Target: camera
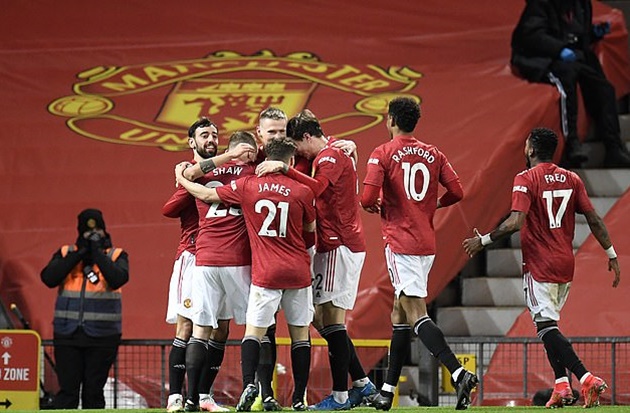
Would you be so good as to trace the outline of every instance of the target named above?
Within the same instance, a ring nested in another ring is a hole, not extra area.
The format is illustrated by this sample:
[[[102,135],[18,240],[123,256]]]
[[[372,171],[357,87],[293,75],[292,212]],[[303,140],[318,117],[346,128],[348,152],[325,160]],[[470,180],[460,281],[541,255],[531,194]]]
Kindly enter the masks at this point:
[[[86,265],[83,269],[84,276],[87,278],[89,282],[93,284],[97,284],[99,280],[98,276],[94,271],[92,266],[88,265]]]

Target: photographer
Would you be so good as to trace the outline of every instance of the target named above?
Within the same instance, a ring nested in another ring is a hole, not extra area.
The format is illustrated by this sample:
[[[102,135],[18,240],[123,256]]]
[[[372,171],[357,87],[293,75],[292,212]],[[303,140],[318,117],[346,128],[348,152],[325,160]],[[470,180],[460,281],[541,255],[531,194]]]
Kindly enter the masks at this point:
[[[78,215],[78,237],[75,245],[63,245],[53,256],[51,260],[41,273],[41,279],[50,288],[58,287],[54,318],[54,353],[60,390],[53,402],[54,409],[76,409],[79,404],[79,392],[82,385],[81,403],[84,409],[96,409],[105,407],[103,388],[107,380],[109,370],[116,357],[122,331],[122,317],[121,288],[128,280],[128,254],[121,249],[112,247],[110,235],[105,231],[105,225],[101,211],[87,208]]]

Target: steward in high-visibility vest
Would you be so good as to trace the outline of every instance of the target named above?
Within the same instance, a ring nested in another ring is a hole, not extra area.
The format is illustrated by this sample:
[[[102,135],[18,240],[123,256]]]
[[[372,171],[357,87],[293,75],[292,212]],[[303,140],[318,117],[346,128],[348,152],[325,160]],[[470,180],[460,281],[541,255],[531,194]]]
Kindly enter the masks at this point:
[[[83,408],[105,408],[103,390],[110,368],[116,357],[122,333],[122,297],[121,288],[128,280],[128,254],[122,249],[113,247],[100,210],[88,209],[79,214],[78,237],[75,245],[64,245],[54,254],[51,260],[41,273],[41,279],[50,288],[58,288],[53,324],[56,368],[60,389],[53,402],[54,409],[77,409],[79,401],[79,392],[82,387],[81,401]]]
[[[54,322],[53,320],[55,334],[65,335],[72,334],[80,325],[87,335],[95,337],[118,334],[122,334],[122,313],[121,288],[112,289],[95,261],[92,266],[86,266],[81,260],[65,278],[59,286],[58,296],[55,305]],[[104,255],[115,264],[123,251],[119,248],[110,248],[103,250]],[[62,257],[66,257],[68,253],[79,250],[75,245],[65,245],[60,250]]]

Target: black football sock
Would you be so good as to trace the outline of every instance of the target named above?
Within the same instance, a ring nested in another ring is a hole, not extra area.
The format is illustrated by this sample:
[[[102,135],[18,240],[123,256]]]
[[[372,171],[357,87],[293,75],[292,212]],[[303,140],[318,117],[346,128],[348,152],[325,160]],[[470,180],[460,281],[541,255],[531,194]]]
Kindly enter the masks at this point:
[[[462,366],[448,345],[441,330],[434,323],[427,315],[417,320],[414,326],[414,332],[431,353],[448,369],[451,374],[452,374]]]
[[[389,353],[389,363],[385,383],[395,387],[397,386],[401,373],[403,365],[410,351],[410,345],[411,329],[408,324],[394,324]]]
[[[243,385],[243,390],[250,384],[254,384],[255,375],[259,359],[260,350],[261,346],[260,341],[257,337],[251,336],[246,336],[242,338],[241,349],[241,362]]]
[[[348,344],[349,338],[344,324],[335,324],[324,327],[320,332],[320,335],[327,340],[329,351],[329,359],[333,382],[332,391],[348,391],[348,375],[350,359],[350,350]]]
[[[202,394],[210,394],[212,386],[219,372],[225,353],[225,342],[221,342],[210,339],[208,342],[208,350],[205,368],[203,369],[200,384],[199,392]]]
[[[203,369],[205,367],[208,349],[207,341],[192,337],[190,338],[186,352],[186,373],[188,377],[188,399],[192,401],[194,404],[198,404],[199,400],[199,386]]]
[[[303,402],[309,375],[311,356],[311,344],[309,339],[304,341],[297,341],[291,344],[291,358],[294,383],[294,391],[292,399],[292,403]]]
[[[352,381],[356,381],[367,377],[367,376],[363,368],[356,352],[356,349],[349,336],[348,337],[348,345],[350,353],[349,369],[349,373]]]
[[[583,364],[575,352],[570,342],[562,334],[557,327],[549,327],[539,331],[538,334],[545,346],[551,348],[553,353],[565,367],[575,374],[578,379],[585,375],[588,371]]]
[[[261,395],[263,400],[270,396],[274,396],[272,385],[273,374],[275,366],[276,356],[275,331],[276,331],[275,325],[269,327],[266,334],[261,341],[260,359],[257,371],[258,380],[261,388]]]
[[[173,341],[170,353],[169,354],[169,394],[182,394],[183,384],[186,372],[186,349],[187,341],[176,337]]]

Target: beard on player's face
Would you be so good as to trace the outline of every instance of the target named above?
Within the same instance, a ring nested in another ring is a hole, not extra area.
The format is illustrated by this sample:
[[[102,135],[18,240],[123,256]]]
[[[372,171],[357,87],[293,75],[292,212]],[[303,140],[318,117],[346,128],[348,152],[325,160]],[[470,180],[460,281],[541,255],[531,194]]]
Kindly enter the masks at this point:
[[[198,155],[203,158],[206,159],[210,158],[216,155],[218,149],[216,143],[213,141],[209,141],[202,145],[197,144],[195,149]]]

